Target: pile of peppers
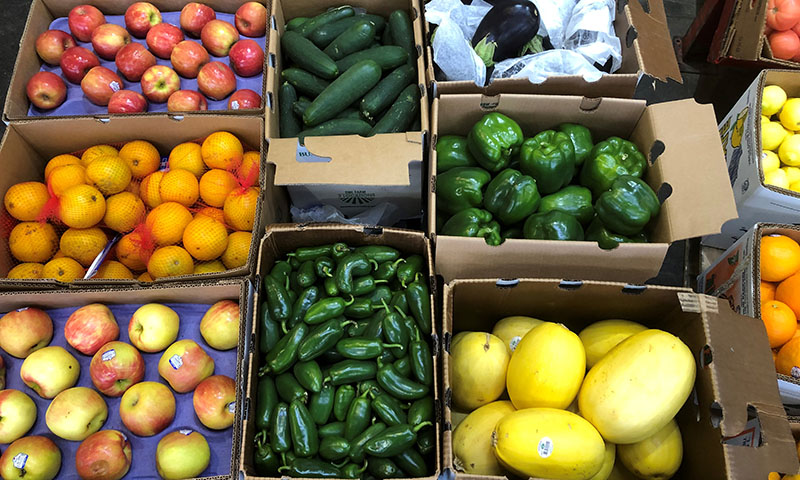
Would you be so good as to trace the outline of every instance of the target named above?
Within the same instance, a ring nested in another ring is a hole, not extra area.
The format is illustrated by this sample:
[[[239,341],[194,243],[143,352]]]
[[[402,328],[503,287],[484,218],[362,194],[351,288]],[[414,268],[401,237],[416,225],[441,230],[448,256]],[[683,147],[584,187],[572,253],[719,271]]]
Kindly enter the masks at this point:
[[[432,319],[426,262],[421,255],[404,256],[393,247],[378,245],[353,247],[340,243],[299,248],[275,264],[263,281],[263,301],[260,306],[258,344],[260,363],[256,393],[254,452],[253,465],[258,476],[322,478],[395,478],[424,477],[433,473],[436,439],[434,427],[433,370],[431,347]]]
[[[655,192],[642,180],[648,161],[633,142],[614,136],[595,144],[590,131],[584,126],[566,123],[526,139],[518,123],[501,113],[489,113],[474,125],[466,137],[450,135],[440,137],[437,143],[437,232],[442,235],[481,237],[490,245],[498,245],[508,238],[586,241],[595,241],[603,249],[613,249],[621,243],[648,242],[644,232],[646,225],[660,213],[660,203]]]

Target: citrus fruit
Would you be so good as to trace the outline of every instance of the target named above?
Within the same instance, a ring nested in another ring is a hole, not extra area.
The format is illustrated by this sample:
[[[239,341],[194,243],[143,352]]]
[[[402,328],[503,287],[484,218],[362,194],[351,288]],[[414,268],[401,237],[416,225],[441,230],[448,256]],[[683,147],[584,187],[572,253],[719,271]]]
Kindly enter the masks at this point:
[[[243,182],[249,185],[257,185],[259,181],[260,163],[260,153],[256,151],[249,151],[244,154],[242,163],[237,172],[237,177]]]
[[[800,246],[792,239],[783,235],[766,235],[761,237],[760,250],[761,280],[769,282],[779,282],[796,273],[800,268]]]
[[[210,168],[218,168],[231,171],[235,171],[241,164],[243,159],[243,148],[241,143],[238,138],[229,132],[220,131],[211,134],[202,142],[201,152],[202,158],[205,164]]]
[[[223,263],[219,260],[213,260],[215,261],[197,263],[194,268],[193,273],[194,274],[217,273],[224,272],[226,268]]]
[[[95,274],[92,278],[99,279],[133,279],[134,277],[131,271],[123,264],[117,261],[111,260],[107,260],[102,263]]]
[[[199,199],[199,193],[198,180],[192,173],[187,170],[181,169],[167,171],[163,176],[159,185],[159,191],[162,202],[176,202],[188,207],[193,205]]]
[[[229,193],[239,186],[237,179],[232,173],[221,169],[211,169],[202,176],[199,182],[199,194],[204,203],[213,207],[222,207]]]
[[[141,199],[132,193],[128,192],[122,192],[109,197],[106,201],[106,212],[104,218],[104,222],[107,227],[119,233],[125,233],[130,231],[145,220],[146,214],[145,206]]]
[[[181,247],[175,245],[157,248],[148,261],[148,272],[154,279],[182,275],[187,275],[192,273],[194,269],[193,261],[191,256],[186,250]]]
[[[787,94],[779,85],[770,85],[765,87],[762,92],[761,109],[763,115],[772,116],[780,111],[787,99]]]
[[[67,257],[61,249],[59,248],[56,252],[51,259],[51,260],[53,259]]]
[[[800,130],[800,98],[791,98],[785,102],[779,115],[780,122],[786,129],[794,131]]]
[[[228,237],[228,244],[226,249],[220,259],[227,269],[233,269],[243,266],[247,263],[252,237],[252,232],[233,232]]]
[[[146,269],[146,263],[144,259],[147,249],[143,242],[139,232],[135,231],[122,236],[116,246],[116,255],[118,260],[131,270],[140,271]]]
[[[81,229],[70,228],[63,233],[60,240],[60,250],[67,256],[76,260],[84,267],[88,267],[107,245],[108,239],[103,230],[97,227]]]
[[[782,302],[789,306],[794,312],[796,316],[800,313],[800,272],[787,278],[778,284],[775,294],[775,300]]]
[[[120,155],[117,149],[108,145],[95,145],[85,150],[80,159],[80,163],[85,167],[87,167],[96,159],[100,157],[109,155],[114,156]]]
[[[103,219],[106,209],[106,203],[102,193],[95,188],[88,185],[77,185],[70,188],[60,197],[59,214],[59,219],[66,225],[71,228],[87,228],[95,226]]]
[[[779,473],[775,472],[770,472],[768,475],[768,476],[767,480],[781,480],[781,476]]]
[[[157,149],[151,143],[141,140],[126,143],[119,152],[119,156],[126,162],[131,171],[134,178],[142,178],[158,170],[160,166],[160,155]]]
[[[80,165],[72,164],[62,166],[57,168],[52,171],[47,181],[55,196],[60,197],[71,187],[78,185],[87,184],[86,169]]]
[[[775,300],[763,302],[761,306],[761,317],[766,329],[771,348],[777,348],[789,341],[797,330],[797,318],[791,308],[782,302]]]
[[[50,278],[65,282],[70,282],[83,277],[85,272],[83,267],[74,259],[67,257],[61,257],[63,258],[52,259],[44,265],[41,276],[43,278]]]
[[[787,136],[780,145],[778,153],[780,159],[786,166],[800,166],[800,135],[796,134],[792,134]]]
[[[11,269],[8,273],[7,278],[12,279],[40,279],[44,265],[40,263],[21,263]]]
[[[139,187],[139,196],[149,208],[156,208],[162,201],[160,194],[160,183],[163,178],[165,172],[161,171],[157,171],[150,174],[143,179]]]
[[[762,149],[771,150],[776,150],[780,146],[784,139],[788,134],[787,132],[779,122],[769,122],[761,123],[762,137]]]
[[[789,341],[779,349],[775,363],[777,372],[786,375],[793,376],[796,378],[800,377],[800,337],[798,337]],[[797,367],[795,375],[792,375],[792,370]]]
[[[182,239],[184,248],[196,259],[202,261],[209,261],[217,258],[224,253],[228,242],[228,235],[227,230],[223,224],[210,217],[203,215],[199,215],[187,225],[184,231]]]
[[[768,173],[764,174],[764,181],[765,185],[769,185],[781,188],[789,188],[789,183],[788,178],[786,174],[783,170],[779,169],[778,170],[774,170]]]
[[[780,167],[780,160],[778,156],[775,152],[768,150],[762,150],[761,161],[762,172],[767,173],[776,170]]]
[[[131,171],[126,162],[117,156],[102,156],[95,159],[86,169],[88,179],[106,196],[112,195],[124,191],[131,181],[132,176]]]
[[[178,145],[171,150],[168,160],[168,167],[171,169],[184,169],[189,171],[199,179],[206,170],[206,166],[202,158],[200,145],[192,142],[187,142]]]
[[[251,231],[253,228],[260,192],[259,188],[251,187],[243,191],[237,189],[228,194],[223,207],[225,223],[236,230],[243,231]]]
[[[66,154],[53,157],[47,164],[45,167],[44,176],[46,181],[54,169],[66,165],[80,165],[81,163],[80,159],[72,155]]]
[[[40,263],[45,262],[51,258],[58,248],[58,238],[52,225],[46,223],[32,222],[23,222],[16,225],[11,231],[8,243],[12,255],[20,262],[31,262]]]
[[[203,207],[195,213],[194,218],[196,218],[199,216],[206,216],[212,218],[216,220],[224,225],[224,213],[222,209],[213,207]]]
[[[4,205],[9,214],[16,219],[20,221],[35,221],[42,209],[49,199],[49,194],[47,186],[40,182],[23,182],[11,186],[6,192],[4,199]]]
[[[776,284],[768,282],[762,280],[760,283],[760,301],[761,303],[775,299],[775,293],[777,286]]]
[[[794,167],[785,166],[780,168],[786,173],[788,181],[789,181],[790,185],[799,181],[800,181],[800,168]]]
[[[192,216],[189,210],[184,206],[175,202],[167,202],[158,206],[149,213],[146,218],[146,225],[152,236],[154,243],[159,246],[176,244],[181,241],[185,228],[192,220]]]
[[[137,280],[141,282],[151,282],[154,280],[152,276],[148,272],[144,272],[138,276]]]

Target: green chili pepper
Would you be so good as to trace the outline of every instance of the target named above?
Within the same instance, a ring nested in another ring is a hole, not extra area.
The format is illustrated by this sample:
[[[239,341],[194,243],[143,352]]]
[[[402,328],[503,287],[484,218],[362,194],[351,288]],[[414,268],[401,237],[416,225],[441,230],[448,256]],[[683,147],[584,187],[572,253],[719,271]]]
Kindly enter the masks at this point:
[[[343,422],[345,421],[350,405],[356,396],[356,391],[354,387],[350,385],[342,385],[336,390],[333,410],[334,416],[338,421]]]
[[[377,358],[377,361],[381,364],[386,364],[391,363],[395,361],[395,359],[393,355],[389,349],[385,349],[383,353]]]
[[[287,254],[287,260],[292,268],[294,270],[298,269],[300,266],[302,262],[300,261],[295,257],[290,254]]]
[[[395,278],[397,271],[398,265],[404,261],[404,259],[398,259],[394,261],[389,261],[381,263],[374,274],[374,278],[381,280],[390,280]]]
[[[326,380],[330,381],[333,385],[341,385],[347,383],[353,383],[374,378],[377,372],[377,368],[374,362],[354,360],[347,359],[333,365],[328,369]]]
[[[301,322],[294,327],[285,335],[281,338],[273,349],[269,351],[265,357],[265,364],[262,368],[259,373],[267,373],[271,372],[278,374],[285,372],[296,361],[298,348],[299,345],[308,332],[308,326]]]
[[[404,356],[396,360],[393,364],[395,368],[402,376],[407,377],[411,377],[411,365],[408,356]]]
[[[392,364],[387,364],[381,366],[378,370],[376,377],[379,384],[382,388],[399,400],[415,400],[423,397],[428,394],[429,390],[428,386],[413,381],[400,374]]]
[[[386,285],[379,285],[376,289],[366,296],[375,306],[381,306],[381,298],[387,302],[391,300],[392,296],[392,292],[390,288]]]
[[[345,422],[333,422],[319,427],[318,431],[318,435],[322,438],[334,436],[344,437]]]
[[[407,284],[413,281],[418,273],[422,272],[425,261],[423,257],[419,255],[412,255],[407,258],[405,262],[399,265],[397,271],[397,278],[403,288],[406,288]]]
[[[394,344],[385,344],[377,339],[354,337],[341,339],[336,345],[337,351],[343,356],[347,358],[359,360],[367,360],[376,358],[382,354],[385,348],[398,346]]]
[[[431,386],[433,382],[433,375],[432,356],[430,348],[427,342],[422,340],[417,329],[414,340],[411,341],[409,347],[409,357],[411,365],[411,369],[416,379],[421,383],[425,385]]]
[[[283,285],[293,269],[289,261],[283,260],[275,263],[269,274],[269,276],[279,282],[279,284]]]
[[[319,454],[323,459],[331,461],[341,460],[349,455],[350,445],[347,439],[340,436],[330,436],[322,439],[319,450]]]
[[[286,372],[279,375],[275,378],[275,384],[279,397],[285,402],[290,403],[295,400],[298,400],[304,403],[306,403],[308,399],[308,394],[305,390],[291,373]]]
[[[406,295],[405,290],[399,290],[394,293],[390,302],[389,306],[399,311],[401,311],[406,315],[410,313],[408,302]]]
[[[309,247],[303,247],[299,248],[293,253],[288,254],[289,258],[294,258],[301,262],[304,262],[310,260],[314,260],[321,256],[330,255],[331,251],[332,245],[321,245],[323,246]]]
[[[270,476],[277,475],[280,464],[280,459],[267,442],[266,433],[263,430],[254,436],[255,448],[253,455],[253,462],[256,472],[259,476]]]
[[[434,402],[432,397],[424,397],[413,402],[408,411],[408,424],[415,426],[425,422],[434,422]]]
[[[336,267],[335,261],[331,258],[326,256],[322,256],[317,258],[314,263],[314,269],[315,273],[318,278],[323,279],[332,277]]]
[[[294,290],[290,288],[290,282],[288,278],[286,284],[285,288],[287,293],[287,298],[289,302],[290,308],[298,298],[298,293]],[[291,318],[291,314],[290,312],[290,316]]]
[[[359,383],[357,391],[360,393],[370,392],[370,395],[377,395],[383,392],[380,387],[375,380],[367,380]]]
[[[344,336],[344,327],[353,323],[339,318],[333,318],[320,325],[316,326],[300,344],[297,349],[297,358],[301,361],[311,360],[316,358],[335,346],[336,342]]]
[[[417,447],[422,455],[427,455],[431,454],[435,451],[436,445],[436,440],[435,433],[434,429],[430,428],[431,429],[424,429],[418,432]]]
[[[321,293],[318,287],[314,286],[310,286],[302,292],[294,303],[292,310],[292,315],[288,322],[288,328],[292,328],[299,323],[302,322],[305,315],[309,308],[321,299]]]
[[[395,478],[405,478],[406,476],[398,466],[391,460],[387,458],[368,458],[368,471],[378,479]]]
[[[406,412],[403,411],[402,404],[388,394],[383,393],[375,396],[372,401],[372,409],[377,417],[388,425],[391,426],[409,423],[408,422]]]
[[[432,319],[429,288],[427,284],[419,278],[423,275],[419,274],[415,276],[414,281],[409,284],[406,290],[405,295],[410,312],[421,331],[428,335],[432,334]]]
[[[297,458],[295,454],[290,450],[284,453],[281,453],[282,461],[283,465],[288,465],[290,464]]]
[[[374,308],[372,302],[367,298],[356,298],[353,303],[346,308],[344,314],[347,318],[364,319],[369,318],[374,312]]]
[[[316,425],[305,405],[299,400],[293,400],[289,406],[289,422],[294,452],[297,457],[312,457],[318,453],[319,449],[319,439]]]
[[[417,440],[417,436],[416,432],[425,426],[431,425],[431,422],[424,422],[413,427],[407,424],[397,425],[389,427],[371,440],[365,446],[365,452],[370,455],[382,458],[393,457],[403,451],[412,447]]]
[[[337,286],[334,277],[325,278],[323,285],[326,293],[329,297],[337,297],[340,293]]]
[[[356,320],[354,325],[349,326],[346,331],[347,335],[350,337],[360,337],[369,325],[369,319],[359,319],[361,320]]]
[[[411,448],[408,448],[396,455],[393,459],[398,466],[411,477],[425,477],[428,473],[428,468],[422,456],[415,450]]]
[[[384,303],[386,314],[383,319],[383,333],[385,338],[388,343],[399,345],[399,347],[392,347],[390,350],[396,358],[400,358],[406,355],[409,341],[409,335],[403,324],[402,319],[398,313],[393,311]]]
[[[349,479],[355,479],[360,478],[362,474],[366,471],[367,467],[367,462],[362,467],[354,463],[349,463],[341,469],[342,477]]]
[[[385,315],[385,310],[380,310],[382,311],[377,312],[369,319],[370,323],[362,335],[363,337],[371,339],[381,339],[383,336],[383,318]]]
[[[257,390],[255,414],[255,426],[260,430],[267,430],[271,422],[271,416],[278,401],[278,393],[273,378],[267,375],[259,377],[257,385]]]
[[[307,458],[297,458],[288,464],[279,468],[279,472],[283,474],[287,474],[291,477],[296,478],[341,478],[341,472],[338,468],[325,461]]]
[[[332,385],[323,385],[319,392],[311,395],[309,402],[309,412],[317,425],[325,425],[328,421],[333,410],[335,390]]]
[[[289,407],[285,402],[281,402],[276,405],[273,415],[273,422],[270,431],[270,444],[274,451],[280,453],[287,452],[291,447],[291,437],[289,423]]]
[[[378,245],[371,245],[369,246],[362,246],[355,249],[355,253],[360,253],[366,256],[370,260],[380,263],[397,260],[400,255],[399,251],[391,247]]]
[[[319,393],[322,388],[322,381],[323,377],[321,369],[318,363],[312,359],[308,361],[298,362],[294,365],[293,372],[298,383],[307,390],[314,393]]]
[[[282,335],[280,325],[270,317],[270,310],[267,302],[262,302],[261,307],[260,327],[259,336],[259,350],[262,355],[273,349],[280,339],[281,335]]]
[[[350,458],[352,462],[359,463],[364,460],[364,446],[373,438],[385,430],[387,427],[383,422],[376,422],[351,441]]]
[[[365,275],[354,279],[352,295],[357,297],[369,294],[375,290],[380,283],[386,283],[386,280],[375,280],[372,275]]]
[[[314,325],[322,323],[333,318],[341,316],[344,312],[347,306],[355,301],[352,297],[350,301],[346,301],[340,297],[332,297],[320,300],[311,306],[307,311],[304,317],[304,322],[310,325]]]
[[[338,262],[342,260],[345,257],[352,252],[352,249],[344,243],[339,242],[332,245],[332,255],[334,259]]]
[[[365,255],[358,253],[352,253],[343,258],[339,263],[336,269],[334,276],[338,290],[345,294],[351,294],[353,291],[353,277],[369,274],[372,268],[370,261]]]
[[[344,358],[337,352],[333,349],[329,349],[322,354],[319,358],[319,363],[326,365],[328,365],[344,360]]]
[[[292,309],[292,302],[288,293],[283,284],[278,282],[273,276],[269,275],[264,277],[264,286],[266,298],[270,309],[270,316],[275,320],[281,322],[287,321],[291,317]]]
[[[299,268],[297,274],[297,282],[301,287],[306,288],[314,284],[317,278],[314,269],[314,262],[310,260],[302,263]]]
[[[345,422],[345,433],[344,437],[349,440],[352,440],[361,433],[369,426],[371,417],[371,404],[367,391],[355,399],[349,407]]]

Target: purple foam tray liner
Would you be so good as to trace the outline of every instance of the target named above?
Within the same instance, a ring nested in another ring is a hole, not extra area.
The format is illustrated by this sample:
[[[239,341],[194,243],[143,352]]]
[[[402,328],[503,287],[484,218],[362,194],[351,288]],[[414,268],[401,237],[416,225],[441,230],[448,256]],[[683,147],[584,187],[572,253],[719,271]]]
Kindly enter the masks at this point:
[[[194,412],[193,403],[193,392],[175,393],[158,373],[158,363],[163,352],[153,353],[141,352],[145,365],[144,381],[160,382],[170,388],[176,400],[176,411],[174,420],[163,432],[150,437],[142,437],[133,434],[124,426],[119,415],[120,397],[110,397],[100,394],[107,404],[108,417],[100,430],[119,430],[127,436],[131,445],[132,455],[131,467],[125,479],[146,479],[160,478],[156,472],[156,448],[159,440],[168,433],[183,429],[188,429],[200,432],[208,442],[211,454],[209,466],[200,476],[230,475],[233,443],[233,426],[223,430],[212,430],[202,425]],[[23,360],[2,353],[7,366],[7,388],[17,389],[29,395],[37,406],[37,418],[33,427],[26,435],[43,435],[54,441],[61,451],[62,465],[57,478],[77,478],[75,455],[81,442],[64,440],[50,432],[45,421],[45,413],[51,401],[42,398],[23,383],[20,377],[20,370]],[[203,339],[199,330],[200,321],[210,306],[205,304],[183,304],[165,303],[179,315],[180,325],[177,340],[194,339],[215,361],[215,375],[226,375],[237,381],[237,348],[226,351],[213,350]],[[81,354],[67,343],[64,336],[64,326],[68,318],[78,307],[45,310],[53,321],[54,335],[50,345],[62,346],[78,360],[81,370],[77,385],[95,389],[90,378],[89,368],[92,357]],[[126,304],[122,305],[106,304],[114,315],[120,328],[119,341],[130,343],[128,332],[129,321],[133,314],[143,304]],[[2,451],[8,446],[3,443]]]
[[[69,82],[63,75],[60,67],[44,64],[40,70],[52,72],[60,76],[67,86],[67,97],[64,103],[55,109],[45,110],[29,105],[28,116],[66,116],[108,114],[107,106],[101,106],[91,103],[84,95],[80,85]],[[263,72],[253,77],[242,77],[235,73],[237,83],[236,90],[249,89],[254,91],[263,96]],[[140,82],[130,82],[117,70],[115,62],[103,59],[97,55],[101,65],[115,72],[123,80],[123,89],[131,90],[142,93]],[[180,12],[162,12],[162,21],[180,28]],[[50,24],[50,29],[61,30],[71,35],[67,17],[59,17]],[[228,98],[221,100],[214,100],[206,97],[208,104],[208,110],[228,110]],[[190,79],[180,76],[181,89],[199,91],[196,78]],[[153,103],[148,100],[148,112],[167,112],[167,103]],[[106,22],[125,27],[124,15],[106,15]],[[216,12],[216,18],[234,24],[234,14]],[[266,36],[254,38],[239,35],[243,39],[249,38],[257,42],[263,49],[266,45]],[[230,66],[228,57],[216,57],[209,54],[212,62],[218,61]],[[83,47],[94,53],[91,42],[80,42],[75,39],[78,46]],[[157,64],[171,67],[170,59],[163,59],[156,56]],[[137,38],[131,35],[131,41],[142,44],[147,49],[145,38]],[[186,39],[202,44],[200,40],[189,36],[181,29]]]

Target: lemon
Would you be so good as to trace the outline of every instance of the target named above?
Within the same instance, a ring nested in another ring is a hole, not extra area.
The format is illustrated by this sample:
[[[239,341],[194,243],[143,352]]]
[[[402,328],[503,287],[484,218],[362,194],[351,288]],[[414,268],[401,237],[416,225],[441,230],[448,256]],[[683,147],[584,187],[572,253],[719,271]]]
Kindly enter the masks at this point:
[[[774,170],[777,170],[780,166],[780,160],[778,156],[775,152],[767,150],[763,150],[761,157],[761,163],[762,169],[765,174]]]
[[[771,121],[769,116],[761,115],[761,119],[762,125]]]
[[[800,165],[800,135],[794,133],[793,135],[787,136],[780,145],[778,152],[779,158],[785,165],[795,167]]]
[[[789,183],[788,178],[786,174],[783,170],[780,169],[764,174],[764,184],[770,185],[782,188],[789,188]]]
[[[790,184],[789,189],[796,192],[800,193],[800,181]]]
[[[774,85],[764,87],[762,95],[762,115],[771,116],[779,112],[787,100],[787,94],[780,86]]]
[[[780,121],[786,129],[793,131],[800,130],[800,98],[791,98],[786,101],[779,115]]]
[[[761,136],[762,146],[763,150],[777,150],[788,134],[781,124],[778,122],[766,122],[761,125],[762,132]]]
[[[785,166],[780,168],[786,173],[788,181],[789,181],[790,185],[796,182],[800,181],[800,168],[796,167]]]

